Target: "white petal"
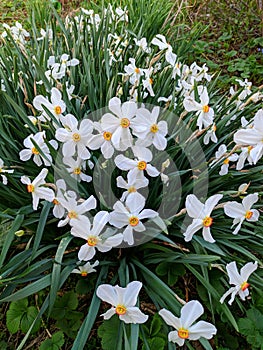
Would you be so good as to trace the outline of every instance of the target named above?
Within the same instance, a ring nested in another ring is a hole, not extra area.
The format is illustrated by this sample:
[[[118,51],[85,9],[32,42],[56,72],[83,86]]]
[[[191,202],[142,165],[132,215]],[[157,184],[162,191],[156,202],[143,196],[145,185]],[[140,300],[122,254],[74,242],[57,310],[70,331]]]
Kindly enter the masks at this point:
[[[123,302],[126,307],[135,306],[135,305],[137,301],[138,295],[142,287],[142,283],[138,281],[133,281],[128,284],[125,290],[123,297]]]
[[[78,253],[78,259],[81,260],[86,261],[91,260],[94,256],[96,252],[95,248],[90,246],[86,243],[80,247],[80,249]]]
[[[254,203],[256,203],[258,200],[258,193],[253,193],[255,194],[250,194],[245,197],[242,202],[243,205],[245,210],[246,211],[250,210],[250,209]]]
[[[109,319],[116,313],[115,308],[112,308],[110,309],[106,312],[100,315],[103,316],[105,320],[108,320]]]
[[[148,319],[148,315],[143,314],[139,309],[138,307],[129,307],[124,315],[120,315],[119,318],[126,323],[130,323],[139,324],[145,323]]]
[[[145,204],[145,199],[141,197],[128,197],[126,201],[126,205],[130,210],[131,213],[138,213],[144,208]]]
[[[181,310],[181,318],[180,316],[181,323],[183,328],[187,329],[204,313],[204,309],[200,302],[196,300],[191,300],[193,301],[190,301],[183,306]]]
[[[165,309],[161,309],[159,312],[159,315],[163,318],[167,325],[172,326],[176,329],[178,330],[179,329],[182,327],[181,320],[177,317],[173,315],[170,311]]]
[[[246,264],[241,268],[240,272],[241,278],[244,282],[248,280],[249,276],[257,269],[258,265],[258,263],[257,262],[251,263],[253,262],[250,262]]]
[[[224,211],[226,215],[232,218],[240,218],[244,217],[245,213],[245,211],[243,205],[239,203],[235,202],[227,202],[224,206]]]
[[[210,243],[214,243],[215,241],[215,240],[212,236],[210,231],[210,227],[203,227],[203,231],[202,232],[204,240],[210,242]]]
[[[99,235],[102,230],[106,224],[109,220],[109,213],[106,211],[99,211],[95,216],[93,220],[93,223],[92,234]]]
[[[222,199],[223,195],[221,194],[217,194],[212,196],[206,200],[204,210],[206,215],[209,216],[214,208],[221,199]]]
[[[198,322],[189,328],[189,340],[196,340],[200,338],[201,337],[203,337],[207,339],[211,339],[217,332],[217,330],[215,326],[210,323],[204,321],[200,321]]]
[[[154,177],[158,176],[160,173],[155,167],[150,164],[147,164],[146,171],[149,176]]]
[[[128,245],[130,245],[134,244],[133,229],[130,225],[128,225],[123,232],[123,241],[128,243]]]
[[[236,285],[240,285],[244,282],[241,277],[237,269],[236,262],[234,261],[226,265],[226,269],[229,277],[229,283],[232,284]]]
[[[193,236],[197,231],[203,227],[203,221],[200,219],[194,219],[191,225],[188,226],[186,232],[183,234],[185,238],[184,238],[186,242],[191,241],[191,240]]]
[[[195,219],[199,218],[201,213],[202,213],[204,206],[204,204],[199,201],[195,195],[191,194],[186,197],[186,202],[185,204],[187,212],[190,217]]]
[[[118,304],[117,293],[114,286],[107,284],[101,284],[97,289],[96,293],[99,298],[104,301],[114,306],[115,306]]]
[[[185,340],[186,339],[179,338],[178,333],[177,331],[171,331],[173,332],[169,332],[168,336],[168,340],[171,342],[177,343],[180,347],[181,346],[184,344]]]

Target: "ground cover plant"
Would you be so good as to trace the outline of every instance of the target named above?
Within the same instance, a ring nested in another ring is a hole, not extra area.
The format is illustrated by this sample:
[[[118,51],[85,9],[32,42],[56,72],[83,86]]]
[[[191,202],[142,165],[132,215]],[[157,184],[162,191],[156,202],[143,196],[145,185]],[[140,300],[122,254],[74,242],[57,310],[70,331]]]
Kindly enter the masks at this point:
[[[93,4],[73,16],[62,18],[51,4],[43,22],[36,9],[29,27],[18,22],[4,25],[0,55],[1,71],[0,115],[1,127],[1,259],[1,300],[5,316],[2,320],[11,335],[10,341],[1,338],[3,348],[80,349],[174,349],[182,346],[191,349],[232,349],[243,348],[260,349],[262,341],[262,154],[263,112],[261,91],[248,80],[240,78],[229,91],[218,90],[218,74],[209,71],[206,64],[186,63],[195,37],[165,36],[171,26],[167,18],[173,4],[142,1],[125,6]]]

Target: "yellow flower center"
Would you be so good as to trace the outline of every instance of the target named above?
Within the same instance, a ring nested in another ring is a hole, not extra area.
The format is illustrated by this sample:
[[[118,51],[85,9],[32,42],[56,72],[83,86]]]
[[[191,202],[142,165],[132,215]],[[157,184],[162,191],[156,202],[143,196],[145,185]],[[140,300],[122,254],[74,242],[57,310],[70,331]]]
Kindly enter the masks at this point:
[[[159,129],[157,124],[153,124],[150,129],[150,130],[152,133],[156,133]]]
[[[90,236],[87,240],[87,244],[92,247],[97,245],[98,241],[98,238],[95,236]]]
[[[204,113],[208,113],[210,108],[208,105],[204,105],[206,106],[203,106],[203,111]]]
[[[249,219],[253,216],[253,212],[251,211],[247,211],[245,215],[245,218],[248,219]]]
[[[247,147],[248,151],[248,154],[250,154],[250,153],[253,148],[253,146],[249,146]]]
[[[136,74],[139,74],[140,73],[140,69],[136,67],[134,70]]]
[[[27,187],[27,191],[31,193],[34,192],[34,185],[30,184],[28,184]]]
[[[81,171],[81,168],[77,167],[79,168],[75,168],[73,172],[74,174],[79,175],[80,175]]]
[[[39,152],[34,146],[31,150],[33,154],[38,155],[39,153]]]
[[[145,170],[147,166],[147,163],[144,161],[139,161],[137,165],[137,168],[140,170]]]
[[[107,131],[106,130],[103,134],[103,138],[107,141],[110,141],[112,136],[112,133]]]
[[[131,186],[128,190],[129,193],[132,193],[137,191],[135,187],[133,186]]]
[[[69,219],[75,219],[79,216],[78,215],[75,211],[72,211],[68,212],[68,215]]]
[[[186,339],[189,338],[189,331],[183,328],[180,328],[178,331],[178,337],[182,339]]]
[[[124,315],[127,311],[126,307],[123,305],[118,304],[116,307],[116,314],[120,315]]]
[[[121,127],[126,128],[128,128],[130,126],[130,122],[128,118],[122,118],[120,122]]]
[[[214,133],[217,129],[216,125],[213,125],[212,130]]]
[[[81,271],[81,275],[82,277],[86,277],[88,273],[85,271]]]
[[[54,110],[55,114],[60,115],[62,112],[62,110],[60,106],[55,106]]]
[[[153,79],[151,78],[149,78],[149,82],[152,86],[153,82]]]
[[[136,227],[139,223],[139,221],[138,217],[133,216],[129,218],[129,224],[134,227],[135,225]]]
[[[60,204],[58,200],[56,199],[54,199],[53,202],[54,205],[59,205]]]
[[[241,290],[244,291],[251,285],[245,281],[245,283],[244,281],[241,285]]]
[[[210,227],[212,224],[213,223],[213,219],[212,218],[207,216],[207,218],[206,216],[203,220],[203,226],[206,227]]]
[[[229,164],[230,161],[229,158],[227,158],[222,162],[225,164]]]
[[[79,142],[81,139],[81,138],[80,134],[76,133],[75,132],[72,136],[73,141],[75,142]]]

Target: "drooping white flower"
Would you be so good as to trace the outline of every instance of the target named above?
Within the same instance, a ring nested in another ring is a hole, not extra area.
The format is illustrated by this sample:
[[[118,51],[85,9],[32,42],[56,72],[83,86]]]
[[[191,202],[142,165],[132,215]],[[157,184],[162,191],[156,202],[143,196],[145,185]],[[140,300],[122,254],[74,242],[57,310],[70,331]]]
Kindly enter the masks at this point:
[[[122,176],[118,176],[116,180],[117,180],[117,187],[126,189],[126,190],[122,195],[120,199],[121,201],[125,201],[129,196],[134,197],[141,196],[143,197],[137,190],[141,188],[147,187],[149,183],[149,181],[146,177],[141,178],[137,178],[133,176],[131,172],[129,172],[127,176],[127,181],[124,180]]]
[[[164,150],[167,145],[167,141],[165,137],[167,134],[168,130],[167,126],[167,122],[163,120],[158,122],[158,117],[160,112],[160,108],[155,106],[151,112],[145,108],[139,108],[134,119],[133,128],[133,134],[138,137],[138,142],[137,140],[136,145],[147,147],[152,144],[159,150]]]
[[[97,260],[92,264],[89,262],[83,265],[79,265],[78,268],[73,269],[71,273],[75,273],[79,274],[83,277],[85,277],[89,274],[93,272],[96,272],[96,269],[93,268],[99,265],[99,261]]]
[[[171,52],[172,52],[172,47],[167,41],[165,37],[166,36],[160,35],[162,34],[157,34],[153,39],[151,42],[152,45],[154,45],[158,46],[159,50],[167,50],[166,53],[167,54]]]
[[[6,176],[2,174],[5,173],[12,173],[15,171],[12,169],[6,169],[5,165],[4,167],[4,162],[0,157],[0,174],[4,185],[7,185],[8,181]]]
[[[236,165],[236,169],[239,170],[243,169],[244,166],[245,164],[246,159],[251,166],[253,164],[253,160],[250,154],[250,153],[253,148],[253,146],[248,146],[246,147],[241,147],[241,153],[239,155],[238,160]]]
[[[60,218],[59,219],[63,217],[65,213],[65,208],[61,205],[60,200],[60,198],[64,198],[64,194],[66,191],[66,184],[64,180],[65,179],[58,179],[56,182],[55,187],[56,185],[56,194],[54,199],[53,200],[54,207],[53,210],[53,214],[56,218]]]
[[[113,225],[114,227],[121,228],[125,227],[123,234],[123,241],[128,243],[128,245],[134,244],[133,230],[137,232],[142,232],[146,230],[146,228],[142,222],[143,219],[153,218],[158,216],[158,213],[150,209],[143,209],[145,206],[145,201],[144,197],[128,197],[124,205],[122,202],[118,201],[114,204],[113,209],[114,209],[110,214],[109,223]]]
[[[54,200],[55,196],[53,190],[49,188],[45,187],[42,186],[46,184],[45,179],[48,173],[48,171],[45,167],[44,169],[42,169],[38,176],[31,182],[31,181],[27,176],[23,176],[21,177],[21,181],[22,183],[27,185],[27,191],[32,194],[33,205],[33,209],[37,211],[38,204],[40,199],[44,199],[50,202]]]
[[[248,290],[249,285],[247,281],[250,275],[257,269],[259,263],[255,262],[254,263],[250,262],[246,264],[241,268],[240,273],[239,273],[237,269],[236,262],[234,261],[226,265],[226,269],[228,274],[230,284],[234,285],[234,287],[231,287],[221,298],[219,303],[223,303],[226,297],[231,294],[231,297],[227,304],[231,305],[232,304],[236,295],[238,294],[243,302],[248,295],[249,295],[249,288]]]
[[[168,54],[167,52],[166,58],[167,62],[172,66],[173,70],[172,74],[172,78],[175,79],[177,75],[180,76],[181,76],[181,70],[182,64],[178,61],[176,53],[170,52]]]
[[[238,155],[235,153],[232,154],[224,159],[223,163],[219,172],[219,175],[222,176],[227,174],[229,169],[229,165],[230,161],[233,162],[237,161],[238,159]]]
[[[67,114],[66,116],[61,117],[61,121],[64,127],[65,128],[57,128],[55,136],[58,141],[63,142],[62,151],[64,157],[73,157],[77,152],[77,156],[83,159],[90,159],[90,153],[87,147],[88,141],[93,130],[93,126],[92,121],[87,119],[83,119],[79,124],[77,119],[71,114]]]
[[[211,339],[217,332],[216,327],[212,324],[204,321],[200,321],[196,323],[193,323],[204,313],[204,309],[200,302],[196,300],[191,300],[184,305],[181,310],[181,314],[180,318],[176,317],[169,311],[165,309],[161,309],[158,314],[163,318],[167,325],[174,327],[177,330],[169,332],[168,336],[168,340],[181,346],[183,345],[186,339],[191,340],[197,340],[202,337],[207,339]]]
[[[210,227],[213,223],[213,219],[210,215],[213,210],[220,200],[222,199],[223,195],[219,194],[214,195],[208,198],[204,204],[199,201],[195,195],[191,194],[186,197],[186,209],[188,214],[193,220],[191,224],[187,228],[186,232],[184,233],[185,241],[190,241],[195,233],[202,228],[202,233],[204,240],[214,244],[215,241],[210,232]]]
[[[46,143],[45,142],[45,131],[43,131],[35,134],[35,135],[31,134],[25,139],[23,143],[26,148],[26,149],[21,150],[19,153],[20,158],[22,161],[26,161],[30,159],[32,155],[33,157],[33,161],[39,166],[40,166],[44,163],[45,166],[50,166],[52,162],[52,156],[50,155],[50,151]],[[35,146],[35,143],[41,151],[41,154],[40,152]],[[54,142],[53,145],[55,146]]]
[[[72,226],[75,220],[76,221],[81,220],[81,219],[86,216],[84,215],[91,210],[96,208],[97,202],[94,196],[92,194],[90,197],[80,204],[77,200],[77,195],[72,191],[71,190],[69,195],[66,193],[63,198],[61,196],[59,199],[60,204],[66,209],[67,215],[65,219],[59,221],[58,226],[59,227],[65,226],[68,223]]]
[[[234,135],[234,140],[236,144],[240,145],[244,145],[252,146],[249,153],[250,157],[250,158],[253,162],[255,165],[258,161],[263,155],[263,109],[260,109],[256,114],[254,118],[254,120],[253,127],[248,127],[245,129],[238,130]]]
[[[136,305],[139,292],[142,287],[142,283],[138,281],[133,281],[128,284],[125,288],[119,287],[118,285],[114,286],[107,284],[103,284],[98,287],[96,293],[99,298],[104,301],[112,305],[112,307],[105,313],[101,315],[107,320],[111,318],[114,314],[118,315],[120,320],[126,323],[130,323],[139,324],[146,322],[148,318],[148,316],[142,313]]]
[[[137,104],[132,101],[124,102],[122,105],[120,99],[114,96],[109,102],[109,108],[112,113],[107,113],[102,116],[101,123],[102,130],[108,132],[112,133],[111,141],[115,148],[123,151],[127,149],[132,146],[133,139],[130,130],[130,126],[136,113],[137,109]]]
[[[129,171],[134,178],[143,178],[144,176],[144,171],[146,171],[149,176],[154,177],[158,176],[160,173],[155,167],[150,164],[150,163],[152,159],[152,152],[148,149],[144,147],[135,146],[133,147],[132,148],[133,152],[136,159],[132,159],[128,158],[121,154],[115,157],[115,161],[114,159],[116,165],[119,169]]]
[[[94,122],[94,127],[99,133],[95,135],[91,135],[88,141],[88,146],[91,150],[95,150],[100,148],[103,155],[106,159],[108,159],[112,157],[114,152],[114,148],[111,141],[112,135],[112,133],[108,131],[104,131],[102,128],[101,124],[98,122]]]
[[[207,89],[206,87],[203,87],[202,91],[200,94],[200,102],[195,101],[195,99],[190,95],[191,96],[186,96],[183,102],[184,108],[185,106],[186,111],[190,112],[192,111],[196,111],[198,116],[197,121],[197,125],[201,131],[203,127],[205,128],[213,124],[214,110],[209,105],[209,98],[208,94]]]
[[[87,242],[80,247],[78,254],[79,260],[87,261],[93,258],[96,252],[96,249],[102,252],[106,252],[117,246],[122,242],[123,238],[122,233],[115,234],[111,234],[114,232],[108,228],[106,231],[102,232],[109,219],[109,213],[105,211],[99,211],[95,216],[93,220],[93,224],[91,229],[91,224],[89,219],[85,215],[80,219],[82,220],[74,221],[72,226],[71,233],[73,236],[78,237],[83,239]]]
[[[44,110],[43,106],[45,106],[53,115],[58,122],[60,120],[59,119],[66,109],[66,105],[62,98],[61,92],[56,88],[52,88],[51,91],[50,102],[48,99],[41,95],[37,95],[33,100],[33,106],[43,114],[38,118],[42,121],[50,120],[50,118],[46,111]]]
[[[75,160],[73,157],[64,157],[63,159],[63,163],[66,165],[66,169],[72,178],[73,178],[77,181],[80,182],[81,180],[86,182],[90,182],[92,181],[92,177],[82,172],[86,170],[86,161],[79,157],[78,156]]]
[[[235,225],[237,225],[233,233],[233,234],[237,234],[239,231],[244,220],[246,220],[252,222],[258,221],[259,215],[259,211],[255,209],[251,209],[252,205],[258,201],[258,193],[253,193],[255,194],[250,194],[245,197],[242,201],[242,204],[234,201],[228,202],[224,205],[224,211],[226,215],[232,218],[234,218],[232,227]]]

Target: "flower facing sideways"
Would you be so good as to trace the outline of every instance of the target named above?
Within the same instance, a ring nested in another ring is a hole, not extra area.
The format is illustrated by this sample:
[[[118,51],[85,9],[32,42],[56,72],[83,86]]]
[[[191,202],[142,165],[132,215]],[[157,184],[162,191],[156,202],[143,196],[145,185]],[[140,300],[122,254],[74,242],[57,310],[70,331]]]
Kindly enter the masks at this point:
[[[140,324],[146,322],[148,318],[148,316],[142,313],[139,308],[135,306],[136,304],[139,292],[142,286],[142,283],[138,281],[133,281],[128,284],[126,288],[119,287],[118,285],[114,286],[107,284],[103,284],[99,286],[96,293],[99,298],[113,306],[105,313],[101,315],[107,320],[115,314],[119,316],[120,320],[126,323],[138,323]]]
[[[204,204],[199,201],[195,195],[192,194],[187,196],[186,201],[186,209],[189,216],[193,218],[193,222],[188,226],[186,232],[184,233],[185,241],[190,241],[195,233],[202,228],[203,239],[213,244],[215,241],[212,236],[210,231],[210,227],[213,223],[213,219],[210,215],[212,211],[223,196],[220,194],[214,195],[207,199]]]
[[[249,285],[247,281],[249,277],[257,268],[258,267],[257,262],[254,263],[250,262],[246,264],[241,268],[240,273],[238,273],[237,267],[235,261],[232,262],[226,265],[226,269],[229,277],[229,283],[233,285],[221,298],[219,303],[223,303],[226,297],[231,294],[231,298],[228,302],[229,305],[231,305],[235,298],[236,294],[239,294],[240,298],[244,301],[247,296],[249,295],[249,291],[248,289]]]
[[[192,340],[196,340],[202,337],[207,339],[211,339],[217,332],[216,327],[210,323],[204,321],[200,321],[194,324],[193,323],[204,313],[204,309],[200,302],[196,300],[192,300],[187,303],[182,307],[181,312],[181,317],[179,318],[175,316],[169,311],[165,309],[161,309],[159,312],[160,315],[168,325],[173,327],[177,330],[171,331],[168,335],[168,340],[175,343],[182,347],[186,339]]]
[[[85,277],[89,274],[93,272],[96,272],[96,269],[93,268],[99,265],[99,261],[97,260],[92,264],[89,262],[83,265],[79,265],[78,268],[73,269],[71,273],[75,273],[79,274],[83,277]]]
[[[259,211],[255,209],[251,209],[252,205],[258,201],[258,195],[259,194],[255,193],[254,194],[250,194],[247,196],[242,200],[242,204],[234,201],[229,202],[225,204],[224,208],[225,214],[232,218],[234,218],[232,227],[233,226],[237,224],[238,224],[235,229],[233,233],[233,234],[237,234],[239,231],[244,220],[246,220],[252,222],[258,221],[259,215]]]
[[[51,188],[44,187],[41,185],[45,185],[45,179],[48,173],[48,171],[46,168],[42,169],[38,176],[31,182],[31,181],[27,176],[23,176],[21,177],[21,181],[22,183],[27,185],[27,191],[32,194],[33,204],[33,209],[36,210],[40,199],[44,199],[50,202],[54,200],[55,196],[53,190],[49,189]]]

